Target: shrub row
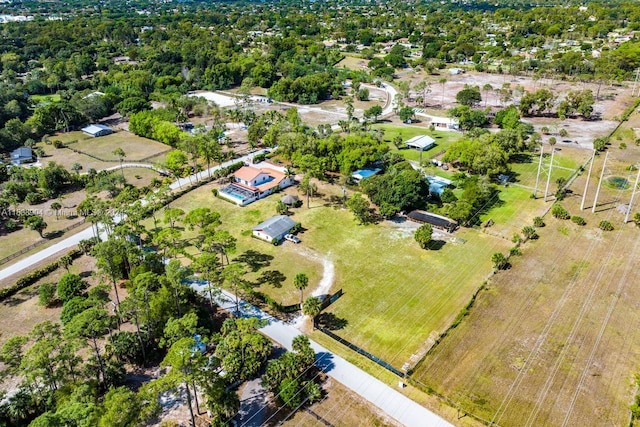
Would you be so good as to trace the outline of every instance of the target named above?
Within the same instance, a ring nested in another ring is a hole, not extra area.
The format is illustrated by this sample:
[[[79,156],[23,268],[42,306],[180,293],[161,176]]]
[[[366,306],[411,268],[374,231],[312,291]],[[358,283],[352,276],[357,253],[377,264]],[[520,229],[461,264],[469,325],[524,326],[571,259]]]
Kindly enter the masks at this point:
[[[286,313],[284,306],[277,302],[269,296],[259,291],[248,289],[246,296],[247,301],[254,305],[263,306],[265,304],[273,311],[279,313]]]
[[[18,279],[15,284],[7,288],[0,290],[0,301],[2,301],[18,292],[19,291],[33,284],[54,271],[60,266],[59,261],[55,261],[42,268],[34,270]],[[66,254],[74,260],[81,256],[84,253],[78,249],[73,249]]]

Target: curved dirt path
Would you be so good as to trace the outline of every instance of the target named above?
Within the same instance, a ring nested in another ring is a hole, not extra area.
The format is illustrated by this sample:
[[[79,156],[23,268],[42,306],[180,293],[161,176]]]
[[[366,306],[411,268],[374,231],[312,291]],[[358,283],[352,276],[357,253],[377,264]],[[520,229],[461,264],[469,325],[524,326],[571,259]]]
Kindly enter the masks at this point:
[[[310,296],[314,296],[319,297],[328,295],[335,280],[335,266],[330,257],[331,253],[323,256],[312,252],[309,250],[304,250],[299,252],[307,257],[307,258],[317,260],[321,262],[323,266],[323,273],[321,278],[316,287],[311,291]],[[298,329],[302,329],[309,317],[301,314],[290,321],[291,325]]]

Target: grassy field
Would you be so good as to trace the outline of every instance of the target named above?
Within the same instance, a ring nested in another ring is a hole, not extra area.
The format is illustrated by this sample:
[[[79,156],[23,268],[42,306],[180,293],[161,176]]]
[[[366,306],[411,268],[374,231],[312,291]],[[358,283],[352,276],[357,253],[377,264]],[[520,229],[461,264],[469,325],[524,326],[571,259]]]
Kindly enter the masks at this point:
[[[356,226],[350,213],[341,210],[316,208],[306,211],[306,219],[303,223],[313,224],[305,241],[321,253],[330,253],[336,264],[337,286],[344,289],[345,295],[327,310],[347,325],[336,332],[341,336],[373,353],[395,366],[400,367],[433,338],[448,326],[491,270],[490,256],[493,252],[504,249],[508,242],[470,230],[459,230],[455,236],[467,241],[463,244],[446,243],[439,251],[427,251],[419,249],[412,236],[412,231],[384,224],[376,226]],[[475,260],[472,265],[462,260]]]
[[[444,151],[453,142],[461,139],[463,135],[457,132],[437,131],[431,131],[427,128],[421,127],[404,125],[404,126],[384,124],[377,124],[372,127],[384,130],[384,140],[389,143],[392,150],[396,150],[404,157],[409,160],[419,161],[420,157],[420,151],[409,149],[404,149],[397,150],[392,141],[399,135],[404,142],[415,136],[422,135],[428,135],[435,139],[436,145],[428,150],[424,151],[422,157],[423,161],[427,160]]]
[[[69,234],[82,230],[82,225],[78,228],[68,231],[66,235],[61,234],[61,230],[78,223],[82,221],[82,218],[75,215],[75,207],[86,197],[86,192],[83,190],[63,193],[58,199],[45,201],[44,203],[33,205],[22,203],[18,205],[18,209],[31,210],[42,214],[47,226],[43,233],[47,242],[34,249],[33,253],[45,247],[58,241],[63,237],[68,237]],[[22,249],[42,240],[37,232],[32,230],[25,226],[24,228],[5,234],[0,235],[0,258],[3,258],[21,250]],[[57,201],[63,206],[62,210],[58,212],[58,216],[56,216],[56,212],[50,208],[51,204]],[[19,258],[9,262],[16,262]]]
[[[372,361],[341,344],[321,332],[316,330],[310,333],[310,338],[342,357],[350,363],[362,369],[421,405],[436,413],[453,424],[459,427],[480,427],[482,424],[470,417],[466,417],[460,418],[456,409],[449,406],[438,397],[424,392],[407,383],[403,388],[398,388],[399,380],[398,376],[383,368]],[[363,425],[357,423],[351,425]]]
[[[125,161],[131,162],[148,158],[151,163],[161,162],[166,154],[172,147],[146,138],[139,137],[129,132],[121,131],[106,136],[95,138],[90,137],[78,131],[53,136],[50,140],[59,140],[65,143],[72,142],[72,148],[105,160],[119,160],[112,152],[117,148],[122,148],[126,155]],[[79,163],[85,171],[91,168],[100,170],[117,165],[117,162],[101,161],[84,154],[74,152],[68,148],[55,148],[51,145],[41,143],[37,144],[45,150],[46,156],[41,160],[44,164],[53,160],[69,169],[75,163]]]
[[[584,165],[591,156],[592,152],[587,150],[571,148],[564,148],[556,152],[554,156],[551,174],[550,192],[554,192],[557,189],[556,180],[561,177],[567,179],[582,165]],[[511,162],[509,166],[514,175],[515,181],[519,184],[533,189],[535,186],[539,163],[540,154],[533,154],[523,153],[518,156],[515,162]],[[551,157],[549,147],[545,146],[545,152],[543,155],[542,167],[540,172],[538,188],[539,191],[544,191],[548,175],[549,167],[551,164]]]
[[[524,225],[532,225],[534,217],[543,215],[549,207],[549,203],[544,203],[541,198],[535,199],[530,197],[532,193],[529,189],[511,185],[507,187],[500,187],[500,191],[497,196],[499,200],[491,210],[480,215],[480,219],[484,223],[491,220],[495,223],[487,231],[501,236],[506,239],[510,239],[514,233],[519,233]]]
[[[124,168],[124,175],[127,182],[134,186],[139,187],[150,185],[154,178],[159,178],[160,174],[152,169],[144,168]]]
[[[315,287],[321,276],[320,260],[327,257],[335,266],[335,281],[332,291],[342,288],[346,294],[328,310],[347,324],[339,334],[399,367],[428,342],[429,338],[442,331],[448,326],[491,270],[490,256],[494,252],[506,249],[510,243],[472,230],[461,230],[455,235],[467,241],[463,244],[446,243],[439,251],[422,251],[414,241],[410,229],[396,228],[387,224],[364,226],[358,226],[349,212],[330,205],[327,200],[332,190],[340,194],[339,186],[321,186],[326,200],[314,199],[311,203],[311,209],[301,208],[294,211],[293,219],[301,222],[306,230],[300,234],[302,244],[295,246],[287,243],[276,247],[250,237],[249,229],[274,214],[277,195],[242,208],[215,198],[210,193],[211,186],[205,186],[176,201],[172,205],[187,211],[199,206],[206,206],[221,213],[224,228],[238,238],[237,256],[251,249],[272,258],[267,268],[281,271],[287,278],[281,289],[262,284],[263,290],[285,304],[296,302],[299,297],[292,285],[293,276],[298,272],[306,272],[310,278],[310,290]],[[466,263],[464,259],[474,259],[473,265]]]
[[[417,379],[459,403],[469,411],[503,426],[547,425],[626,425],[629,418],[628,408],[635,392],[634,378],[640,358],[640,334],[637,327],[640,317],[637,307],[640,292],[634,284],[640,282],[640,273],[636,267],[640,259],[640,241],[637,230],[632,224],[622,225],[622,214],[611,208],[592,214],[589,210],[579,211],[580,197],[574,196],[562,202],[571,213],[583,216],[588,224],[584,227],[545,216],[546,227],[539,229],[540,239],[523,246],[523,257],[513,258],[513,267],[494,276],[487,290],[481,293],[470,315],[454,330],[423,361],[415,373]],[[596,227],[602,218],[611,221],[617,229],[605,234]]]
[[[52,141],[60,141],[65,144],[72,143],[89,139],[93,139],[92,137],[80,131],[70,131],[72,132],[60,133],[54,135],[49,138]]]
[[[73,148],[93,155],[106,160],[119,160],[112,152],[117,148],[122,148],[126,155],[125,161],[132,161],[141,160],[159,153],[171,150],[172,147],[153,140],[141,137],[129,132],[121,131],[109,135],[96,138],[83,139],[73,144]]]
[[[353,70],[365,70],[367,65],[369,61],[363,58],[358,57],[354,56],[347,55],[335,65],[335,68],[345,68]]]

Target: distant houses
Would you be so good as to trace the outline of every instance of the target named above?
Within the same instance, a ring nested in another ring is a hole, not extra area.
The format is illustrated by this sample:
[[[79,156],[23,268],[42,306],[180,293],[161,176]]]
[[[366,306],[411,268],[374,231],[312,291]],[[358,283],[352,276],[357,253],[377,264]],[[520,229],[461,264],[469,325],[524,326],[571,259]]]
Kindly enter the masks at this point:
[[[264,162],[259,164],[251,166],[244,166],[234,173],[233,182],[220,190],[218,194],[219,196],[240,206],[244,206],[269,195],[277,190],[291,186],[294,182],[293,176],[287,176],[285,169],[286,168]]]
[[[419,135],[412,138],[405,142],[406,147],[421,151],[427,150],[435,146],[435,140],[431,137],[427,135]]]
[[[10,153],[10,163],[17,166],[27,163],[32,163],[34,159],[33,158],[33,150],[29,147],[20,147]]]
[[[283,239],[285,235],[289,233],[297,224],[296,222],[286,215],[279,215],[272,217],[253,228],[253,236],[271,243],[276,243]]]
[[[82,128],[82,132],[89,136],[96,137],[104,136],[113,133],[113,130],[109,127],[104,125],[98,124],[92,124],[84,128]]]

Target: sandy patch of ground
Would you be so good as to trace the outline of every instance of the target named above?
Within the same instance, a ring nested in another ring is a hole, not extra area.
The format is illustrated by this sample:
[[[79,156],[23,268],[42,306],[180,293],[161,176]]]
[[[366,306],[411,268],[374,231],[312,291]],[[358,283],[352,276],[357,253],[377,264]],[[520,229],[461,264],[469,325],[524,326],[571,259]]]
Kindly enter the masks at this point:
[[[457,105],[455,95],[467,85],[480,87],[482,98],[481,107],[501,108],[505,106],[496,90],[508,85],[512,90],[519,86],[524,90],[531,92],[545,87],[557,95],[561,95],[571,90],[591,89],[594,95],[599,94],[599,99],[594,108],[594,112],[602,114],[603,119],[610,120],[622,113],[626,107],[633,99],[630,95],[631,89],[628,85],[614,85],[585,82],[577,82],[548,78],[535,79],[531,76],[515,76],[507,74],[494,74],[471,71],[458,75],[450,75],[447,70],[440,70],[438,75],[428,75],[421,71],[410,69],[398,73],[399,80],[406,80],[411,82],[411,88],[425,79],[431,83],[431,90],[426,99],[427,106],[435,106],[447,109]],[[446,79],[444,86],[438,81],[442,78]],[[491,89],[484,89],[484,85],[491,85]],[[516,96],[517,101],[520,96]]]
[[[300,253],[311,259],[320,261],[323,266],[323,273],[319,282],[310,294],[312,296],[322,297],[328,295],[334,282],[335,274],[335,267],[333,262],[330,257],[330,253],[324,256],[314,253],[307,249],[299,252]],[[291,320],[291,324],[298,329],[302,329],[307,322],[309,316],[299,315]]]
[[[228,107],[235,106],[239,100],[237,98],[219,93],[220,92],[204,91],[195,91],[188,94],[188,96],[201,97],[213,102],[220,107]]]

